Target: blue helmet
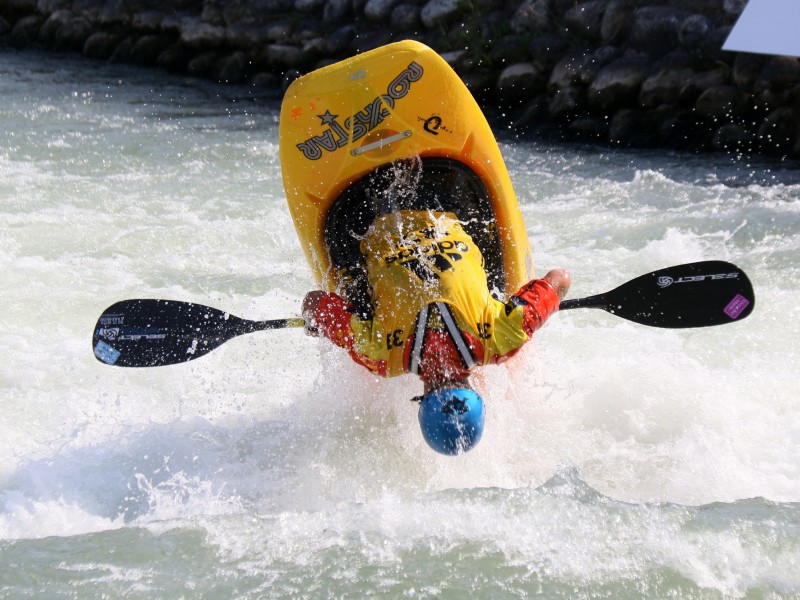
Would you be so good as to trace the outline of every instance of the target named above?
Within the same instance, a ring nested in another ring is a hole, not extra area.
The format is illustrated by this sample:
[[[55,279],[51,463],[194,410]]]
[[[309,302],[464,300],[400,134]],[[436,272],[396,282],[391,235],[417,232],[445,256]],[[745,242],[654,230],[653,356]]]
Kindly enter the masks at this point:
[[[423,437],[431,448],[440,454],[453,455],[469,451],[482,437],[485,417],[483,400],[474,390],[463,388],[445,388],[433,391],[421,397],[418,416]]]

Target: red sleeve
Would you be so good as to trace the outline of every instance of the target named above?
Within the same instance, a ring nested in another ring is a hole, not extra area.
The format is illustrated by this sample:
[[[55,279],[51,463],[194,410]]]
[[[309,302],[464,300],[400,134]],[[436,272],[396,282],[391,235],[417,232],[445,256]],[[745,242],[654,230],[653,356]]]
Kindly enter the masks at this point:
[[[328,293],[320,299],[315,311],[314,318],[322,334],[338,346],[348,349],[352,349],[353,337],[350,321],[352,315],[349,311],[350,305],[341,297],[334,293]]]
[[[347,350],[351,358],[357,363],[365,367],[369,370],[381,376],[386,376],[386,361],[380,360],[374,360],[358,353],[353,349],[354,337],[351,325],[351,319],[353,315],[350,311],[351,305],[336,293],[327,293],[318,303],[314,317],[317,324],[323,335],[336,345]]]
[[[510,304],[514,306],[521,306],[524,312],[523,323],[523,329],[528,336],[541,327],[553,312],[558,311],[559,301],[558,295],[553,285],[547,279],[538,279],[530,282],[521,288],[511,299]]]

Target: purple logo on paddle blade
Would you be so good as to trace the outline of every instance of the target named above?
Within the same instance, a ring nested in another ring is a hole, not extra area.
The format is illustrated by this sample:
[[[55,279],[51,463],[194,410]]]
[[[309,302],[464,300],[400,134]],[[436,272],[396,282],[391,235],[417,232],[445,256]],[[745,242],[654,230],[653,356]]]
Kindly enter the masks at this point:
[[[740,315],[749,305],[750,301],[740,294],[737,294],[725,308],[724,311],[727,315],[733,319],[737,319]]]

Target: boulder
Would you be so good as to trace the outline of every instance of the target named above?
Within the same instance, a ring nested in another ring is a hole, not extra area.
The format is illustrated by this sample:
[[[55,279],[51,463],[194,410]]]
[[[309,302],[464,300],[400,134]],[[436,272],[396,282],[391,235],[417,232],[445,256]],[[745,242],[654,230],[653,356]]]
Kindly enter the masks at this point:
[[[733,116],[740,115],[743,111],[746,105],[744,96],[739,89],[732,85],[718,85],[709,88],[700,95],[695,104],[695,111],[701,117],[708,120],[719,121],[729,121]]]
[[[548,90],[554,92],[559,89],[575,85],[582,86],[588,85],[602,68],[619,57],[621,52],[617,49],[609,46],[605,46],[593,51],[582,50],[574,51],[564,56],[552,70],[548,85]]]
[[[407,31],[415,29],[419,26],[421,22],[420,15],[421,9],[416,5],[408,3],[403,3],[393,7],[390,17],[390,24],[393,29],[399,31]]]
[[[227,36],[226,29],[222,27],[202,22],[198,17],[188,17],[183,20],[183,25],[180,40],[188,47],[193,48],[198,50],[218,47],[225,43]]]
[[[641,85],[650,72],[650,61],[643,57],[634,55],[623,57],[602,68],[589,86],[587,98],[590,105],[600,110],[606,110],[631,105],[637,101]]]
[[[551,2],[548,0],[524,0],[517,8],[510,22],[511,30],[516,33],[536,33],[550,30],[552,25],[551,8]]]
[[[461,10],[461,5],[459,0],[429,0],[421,10],[420,16],[423,23],[426,28],[431,29],[438,25],[444,24],[460,14]]]
[[[563,20],[569,32],[580,36],[591,41],[600,41],[602,37],[601,29],[606,7],[606,0],[591,0],[577,4],[569,9],[564,15]]]
[[[680,28],[686,16],[682,11],[668,6],[647,6],[636,9],[633,13],[629,44],[634,48],[652,55],[664,54],[678,45]]]
[[[681,24],[678,33],[678,39],[681,45],[688,49],[695,49],[696,47],[704,45],[706,40],[714,29],[714,25],[710,18],[704,15],[695,14],[685,18]]]
[[[364,8],[364,15],[366,19],[375,22],[385,22],[389,20],[391,13],[397,2],[397,0],[368,0]]]
[[[692,78],[696,73],[690,69],[664,69],[648,77],[642,82],[639,94],[639,103],[645,107],[655,107],[664,104],[680,104],[682,97],[682,92],[685,82]]]
[[[530,63],[517,63],[505,68],[501,73],[497,82],[497,89],[500,94],[500,100],[504,102],[512,102],[521,99],[527,99],[543,91],[546,86],[546,76],[540,69]]]
[[[766,153],[779,155],[794,151],[795,146],[800,139],[800,114],[796,107],[784,107],[773,110],[760,125],[758,131],[758,137],[761,149]]]
[[[630,32],[633,9],[631,3],[626,0],[612,0],[606,9],[601,22],[601,39],[604,44],[617,45],[621,45],[627,38]]]

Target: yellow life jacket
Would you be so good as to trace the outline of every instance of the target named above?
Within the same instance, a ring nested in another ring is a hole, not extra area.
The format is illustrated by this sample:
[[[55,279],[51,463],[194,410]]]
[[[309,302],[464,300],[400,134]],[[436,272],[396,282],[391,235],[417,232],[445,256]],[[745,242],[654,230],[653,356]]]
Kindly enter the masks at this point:
[[[474,357],[477,364],[484,364],[521,346],[528,339],[522,328],[523,310],[518,306],[507,312],[507,306],[491,297],[480,251],[452,213],[404,210],[378,217],[361,242],[360,249],[366,260],[368,278],[372,288],[374,315],[372,321],[363,321],[354,316],[351,321],[354,337],[353,350],[374,360],[386,360],[386,376],[401,375],[407,371],[404,356],[409,338],[419,324],[431,326],[426,310],[422,322],[417,318],[425,308],[434,303],[443,303],[450,308],[458,329],[480,339],[484,354]],[[438,310],[432,314],[444,315],[448,311]]]

